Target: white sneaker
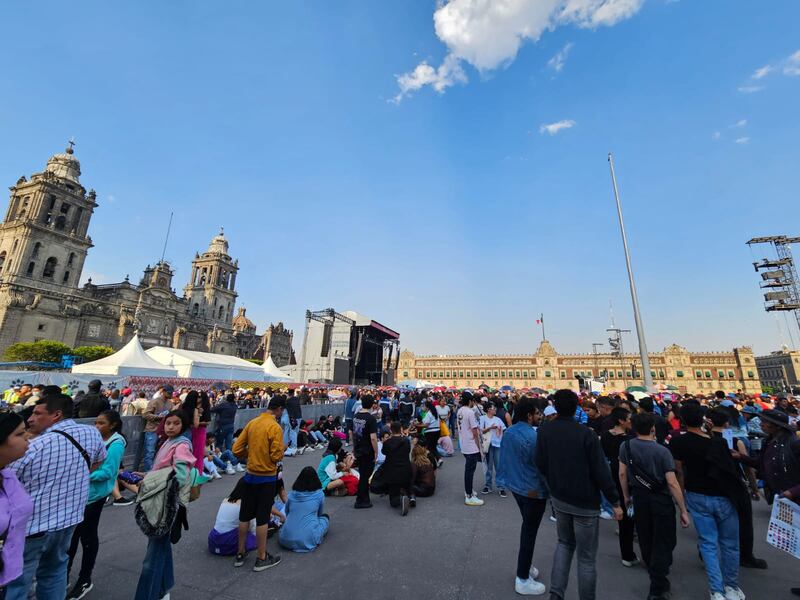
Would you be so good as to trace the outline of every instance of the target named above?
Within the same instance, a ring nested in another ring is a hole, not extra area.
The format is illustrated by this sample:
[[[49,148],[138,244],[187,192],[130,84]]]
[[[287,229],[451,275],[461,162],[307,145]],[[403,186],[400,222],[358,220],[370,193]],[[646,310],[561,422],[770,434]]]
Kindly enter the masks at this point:
[[[233,465],[229,462],[228,461],[226,469],[225,473],[229,475],[233,475],[237,472],[234,469]]]
[[[515,580],[515,593],[522,595],[539,595],[544,594],[546,590],[546,586],[542,583],[530,578],[526,580],[521,580],[518,576]]]
[[[745,600],[745,595],[741,589],[737,587],[735,588],[729,586],[725,586],[725,600]]]
[[[550,514],[549,520],[550,518],[550,521],[555,522],[553,523],[557,522],[557,518],[555,516],[551,515]]]
[[[537,580],[539,575],[539,571],[536,567],[532,566],[530,570],[530,578],[536,580]]]
[[[602,519],[607,520],[611,520],[613,519],[613,515],[607,511],[604,510],[599,513],[599,517]]]
[[[242,466],[241,464],[237,464],[235,468],[235,472],[242,473],[246,471]]]
[[[725,596],[722,594],[718,592],[712,592],[710,595],[710,600],[726,600]]]
[[[474,494],[470,496],[465,496],[465,505],[470,506],[480,506],[484,505],[484,501],[478,498]]]
[[[213,473],[214,479],[222,479],[222,477],[218,470]]]

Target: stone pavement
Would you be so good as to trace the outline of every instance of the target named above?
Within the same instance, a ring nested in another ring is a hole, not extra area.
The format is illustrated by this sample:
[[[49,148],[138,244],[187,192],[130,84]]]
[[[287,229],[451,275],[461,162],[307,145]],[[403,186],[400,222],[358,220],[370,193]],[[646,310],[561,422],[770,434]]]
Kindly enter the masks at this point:
[[[278,550],[275,540],[269,542],[270,553],[280,552],[284,561],[274,568],[260,573],[252,573],[253,554],[244,568],[234,569],[232,559],[209,555],[206,541],[220,501],[232,488],[238,475],[205,484],[201,498],[189,506],[190,529],[174,549],[176,586],[172,591],[171,600],[245,600],[261,598],[346,600],[411,598],[472,600],[518,598],[513,589],[520,520],[514,497],[488,496],[484,507],[473,508],[463,505],[463,458],[457,454],[440,469],[436,496],[420,499],[405,519],[388,506],[388,498],[373,497],[374,509],[354,511],[352,498],[327,498],[326,510],[331,516],[331,530],[320,548],[309,554],[295,554]],[[100,524],[101,545],[89,600],[125,600],[132,599],[147,542],[133,521],[133,507],[105,507]],[[769,561],[768,571],[741,570],[741,586],[751,600],[791,598],[788,588],[800,584],[796,561],[788,555],[773,549],[764,542],[769,510],[763,501],[756,506],[756,555]],[[621,566],[614,522],[602,520],[598,558],[598,600],[644,600],[649,585],[645,569]],[[680,532],[671,576],[675,600],[708,598],[704,572],[697,555],[693,528]],[[542,571],[541,580],[547,584],[556,539],[554,524],[545,516],[539,534],[533,563]],[[286,460],[286,480],[290,486],[302,466],[319,464],[321,451]],[[577,599],[574,563],[568,598]],[[482,481],[482,470],[479,466],[474,482]]]

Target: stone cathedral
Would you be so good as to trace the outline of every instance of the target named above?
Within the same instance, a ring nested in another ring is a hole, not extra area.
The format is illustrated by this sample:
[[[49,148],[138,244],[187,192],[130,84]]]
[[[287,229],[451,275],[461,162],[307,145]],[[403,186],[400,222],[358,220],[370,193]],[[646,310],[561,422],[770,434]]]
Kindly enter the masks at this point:
[[[255,326],[241,307],[235,317],[237,261],[228,254],[229,244],[222,231],[212,239],[207,249],[193,258],[190,279],[179,297],[173,288],[173,269],[165,260],[147,266],[139,283],[131,283],[127,277],[120,283],[96,285],[90,280],[81,288],[79,283],[88,251],[93,245],[88,232],[90,221],[97,204],[95,191],[86,189],[80,182],[80,165],[71,143],[65,152],[53,155],[42,172],[21,178],[10,188],[11,196],[4,221],[0,225],[0,353],[11,344],[22,341],[57,340],[70,346],[105,345],[119,350],[137,331],[144,348],[157,345],[245,357],[264,354],[265,342],[268,356],[272,344],[257,334]],[[273,356],[277,364],[284,362]]]

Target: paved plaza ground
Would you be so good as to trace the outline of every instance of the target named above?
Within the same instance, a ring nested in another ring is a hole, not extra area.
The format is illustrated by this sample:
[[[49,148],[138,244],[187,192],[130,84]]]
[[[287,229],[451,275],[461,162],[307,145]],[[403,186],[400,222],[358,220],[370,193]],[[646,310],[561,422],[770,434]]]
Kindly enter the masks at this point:
[[[270,539],[268,550],[282,554],[283,563],[262,573],[252,573],[253,554],[244,568],[234,569],[232,559],[209,555],[206,540],[220,502],[232,488],[238,476],[227,476],[204,486],[201,498],[189,507],[190,529],[174,549],[176,583],[171,600],[244,600],[264,598],[346,600],[410,598],[474,600],[516,598],[513,588],[520,519],[513,497],[488,496],[484,507],[473,508],[463,505],[463,457],[448,458],[439,473],[436,496],[418,500],[418,505],[405,519],[388,506],[388,498],[373,497],[374,509],[354,511],[352,498],[327,498],[326,507],[332,522],[330,533],[322,546],[309,555],[279,551],[276,542]],[[94,575],[95,588],[87,598],[101,600],[129,600],[133,595],[147,542],[133,520],[133,507],[105,507],[100,527],[101,547]],[[800,584],[796,560],[767,546],[764,540],[769,511],[763,500],[756,507],[756,554],[770,562],[768,571],[742,570],[741,585],[750,600],[790,598],[789,587]],[[621,566],[614,522],[602,521],[598,559],[598,599],[644,600],[649,581],[645,569]],[[679,531],[672,580],[675,600],[708,598],[704,572],[696,554],[694,531]],[[542,572],[541,580],[547,584],[556,540],[554,524],[544,517],[537,541],[534,563]],[[321,451],[286,460],[286,480],[291,484],[302,466],[319,464]],[[576,599],[575,565],[567,598]],[[479,466],[475,481],[483,474]]]

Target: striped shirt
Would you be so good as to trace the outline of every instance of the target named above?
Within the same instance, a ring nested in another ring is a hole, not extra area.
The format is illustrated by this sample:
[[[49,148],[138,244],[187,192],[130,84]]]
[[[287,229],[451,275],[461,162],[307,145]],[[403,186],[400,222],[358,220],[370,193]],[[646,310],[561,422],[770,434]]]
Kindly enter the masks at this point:
[[[106,450],[101,436],[95,427],[77,424],[71,419],[61,421],[52,426],[41,435],[31,440],[28,450],[23,457],[10,465],[34,503],[34,512],[28,524],[26,535],[60,530],[82,522],[89,490],[89,469],[80,451],[65,436],[52,432],[59,430],[66,432],[80,444],[88,455],[92,464],[101,463],[106,457]]]

